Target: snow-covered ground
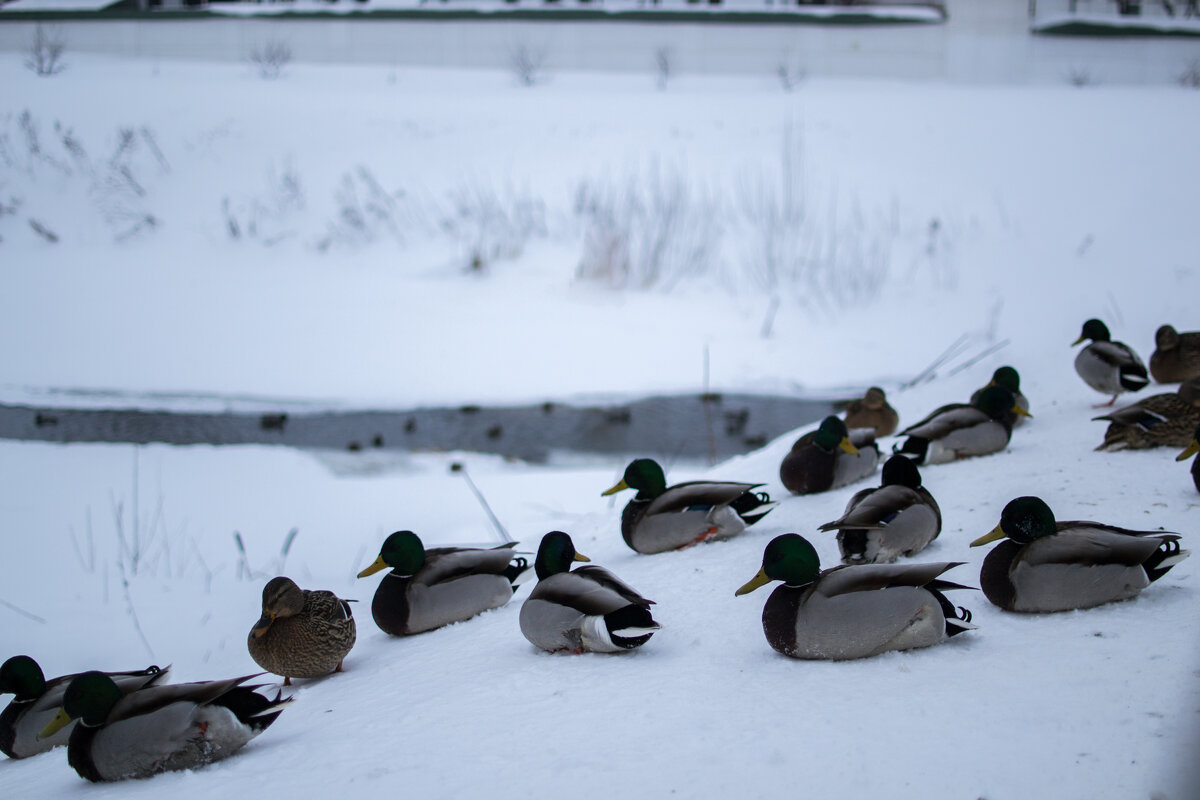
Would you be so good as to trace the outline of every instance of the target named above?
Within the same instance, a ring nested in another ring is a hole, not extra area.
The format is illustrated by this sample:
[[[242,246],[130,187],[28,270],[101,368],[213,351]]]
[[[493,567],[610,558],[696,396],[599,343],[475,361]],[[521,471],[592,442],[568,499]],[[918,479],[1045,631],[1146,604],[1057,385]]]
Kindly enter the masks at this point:
[[[984,552],[966,544],[992,528],[1009,498],[1038,493],[1063,517],[1180,531],[1194,551],[1199,498],[1175,452],[1097,453],[1096,395],[1074,376],[1070,343],[1093,315],[1147,357],[1158,324],[1197,330],[1200,236],[1193,215],[1200,165],[1185,140],[1200,124],[1200,93],[1179,88],[965,87],[811,79],[788,93],[764,78],[671,78],[660,92],[653,76],[556,73],[530,88],[508,73],[290,65],[279,80],[263,81],[250,66],[75,57],[58,77],[36,78],[11,53],[1,61],[0,182],[0,399],[13,402],[64,389],[264,396],[343,404],[479,403],[704,388],[832,394],[880,383],[908,422],[941,403],[964,398],[1004,362],[1018,367],[1035,416],[1004,454],[923,470],[946,518],[943,534],[919,559],[966,561],[946,577],[975,586]],[[1195,555],[1132,602],[1053,616],[1010,616],[975,593],[955,593],[980,628],[935,648],[850,663],[793,662],[768,648],[759,619],[766,591],[735,599],[772,536],[794,530],[812,539],[827,566],[836,563],[835,540],[815,527],[838,516],[853,489],[789,499],[777,479],[790,436],[713,468],[663,459],[672,482],[703,475],[762,481],[783,504],[741,538],[654,557],[633,554],[617,533],[623,497],[600,498],[625,464],[571,456],[541,467],[470,454],[317,454],[267,448],[0,444],[0,655],[30,653],[51,673],[172,663],[180,681],[256,672],[244,645],[265,581],[278,572],[358,600],[359,640],[341,675],[297,685],[297,702],[237,757],[197,772],[90,790],[60,752],[0,765],[3,797],[285,795],[531,796],[564,790],[581,797],[783,796],[1194,798],[1200,737],[1200,624]],[[639,651],[616,657],[553,657],[533,650],[516,627],[520,602],[430,634],[398,641],[376,631],[367,608],[376,580],[354,580],[390,531],[410,527],[430,543],[491,543],[497,539],[452,461],[462,460],[512,536],[531,552],[548,529],[568,530],[581,550],[653,599],[664,629]],[[929,382],[901,388],[958,340],[962,348]]]

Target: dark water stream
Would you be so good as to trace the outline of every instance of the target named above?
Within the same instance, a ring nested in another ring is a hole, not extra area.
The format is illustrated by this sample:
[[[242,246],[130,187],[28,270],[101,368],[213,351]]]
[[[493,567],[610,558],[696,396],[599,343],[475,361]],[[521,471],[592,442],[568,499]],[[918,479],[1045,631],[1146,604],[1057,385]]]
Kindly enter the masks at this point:
[[[250,413],[228,412],[215,413],[0,405],[0,438],[62,442],[103,442],[193,444],[269,444],[350,451],[387,449],[417,452],[461,450],[496,454],[534,462],[544,461],[553,453],[616,455],[644,455],[661,458],[721,459],[753,450],[782,433],[832,413],[831,401],[744,394],[695,394],[658,396],[594,405],[555,403],[519,406],[469,406],[392,411],[382,410]]]

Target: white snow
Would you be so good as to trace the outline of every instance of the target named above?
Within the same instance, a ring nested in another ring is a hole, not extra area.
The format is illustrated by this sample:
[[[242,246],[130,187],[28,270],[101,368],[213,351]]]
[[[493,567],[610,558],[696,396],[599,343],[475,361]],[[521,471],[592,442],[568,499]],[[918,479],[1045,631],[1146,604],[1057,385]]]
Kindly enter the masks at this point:
[[[1097,396],[1073,374],[1071,342],[1092,315],[1148,357],[1158,324],[1198,330],[1200,231],[1193,220],[1200,167],[1186,140],[1200,125],[1200,93],[1176,87],[993,87],[814,79],[785,94],[771,78],[674,76],[660,92],[652,74],[554,73],[528,89],[507,72],[289,65],[278,81],[262,81],[250,66],[68,55],[69,69],[47,80],[22,69],[20,53],[4,54],[0,237],[0,400],[76,402],[63,391],[114,392],[134,403],[211,406],[224,396],[352,406],[479,403],[715,388],[833,395],[882,384],[905,422],[967,395],[1004,362],[1019,368],[1034,417],[1003,454],[922,470],[946,518],[942,536],[917,559],[966,561],[945,577],[974,586],[987,548],[969,549],[1015,495],[1038,494],[1062,517],[1181,532],[1194,552],[1199,496],[1173,450],[1098,454]],[[203,770],[88,790],[89,797],[378,796],[776,797],[781,796],[1195,798],[1194,756],[1200,743],[1200,623],[1194,555],[1132,602],[1052,616],[1006,615],[975,592],[953,593],[980,627],[938,647],[848,663],[794,662],[769,649],[759,619],[769,588],[735,600],[773,535],[794,531],[811,538],[828,567],[836,563],[834,535],[816,532],[862,484],[823,495],[789,499],[776,470],[795,433],[713,468],[663,459],[671,483],[702,476],[759,481],[783,504],[739,539],[651,557],[628,551],[617,532],[624,496],[600,498],[625,461],[572,456],[541,467],[472,454],[315,454],[284,449],[0,443],[0,657],[28,652],[50,673],[172,663],[179,681],[257,672],[244,646],[264,582],[278,572],[358,601],[359,640],[340,675],[296,685],[297,702],[238,756]],[[404,640],[377,631],[368,610],[376,579],[354,580],[389,531],[409,527],[431,544],[495,542],[486,517],[449,463],[462,460],[510,533],[530,552],[551,528],[654,600],[663,630],[637,652],[613,657],[554,657],[534,651],[516,627],[520,600],[468,622]],[[585,182],[621,197],[644,192],[636,218],[662,223],[652,192],[681,203],[660,284],[617,288],[576,277],[588,226],[573,204]],[[0,796],[58,797],[87,789],[59,752],[0,765]],[[752,201],[782,190],[785,167],[806,204],[801,243],[770,229]],[[798,247],[809,267],[764,277],[764,241]],[[964,351],[922,385],[900,388],[965,333]],[[351,194],[373,221],[347,228]],[[27,146],[22,111],[39,130],[38,156]],[[1007,347],[956,372],[971,356],[1007,339]],[[88,157],[74,160],[62,140],[67,129]],[[237,531],[253,577],[240,578]],[[134,130],[133,148],[118,153],[121,127]],[[30,218],[58,234],[52,245],[30,227]],[[296,542],[281,565],[279,549],[293,527]],[[487,255],[481,272],[467,267],[477,247]],[[374,470],[329,469],[370,458]]]

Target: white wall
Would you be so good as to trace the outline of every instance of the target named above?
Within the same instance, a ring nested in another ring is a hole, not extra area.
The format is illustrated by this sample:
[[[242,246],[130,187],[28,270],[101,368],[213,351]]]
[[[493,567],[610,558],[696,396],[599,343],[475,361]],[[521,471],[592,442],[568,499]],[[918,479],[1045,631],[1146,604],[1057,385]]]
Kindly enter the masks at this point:
[[[167,14],[153,21],[58,22],[67,38],[69,50],[152,58],[242,60],[257,45],[272,39],[288,42],[297,61],[474,67],[507,67],[517,46],[545,51],[547,70],[653,71],[655,51],[670,46],[677,73],[773,73],[785,62],[811,76],[866,77],[996,83],[1063,82],[1070,73],[1084,74],[1101,83],[1165,83],[1174,81],[1192,59],[1200,58],[1200,41],[1162,38],[1092,39],[1035,36],[1029,33],[1028,0],[948,0],[949,23],[892,27],[602,22],[460,21],[238,18],[171,20]],[[20,52],[28,47],[34,23],[4,21],[0,23],[0,51]]]

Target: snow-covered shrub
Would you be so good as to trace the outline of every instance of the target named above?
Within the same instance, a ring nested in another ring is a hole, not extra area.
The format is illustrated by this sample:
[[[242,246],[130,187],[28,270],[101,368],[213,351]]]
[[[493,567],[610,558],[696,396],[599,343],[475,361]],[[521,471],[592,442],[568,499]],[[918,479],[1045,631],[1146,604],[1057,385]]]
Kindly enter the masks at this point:
[[[1200,88],[1200,58],[1192,60],[1190,63],[1178,77],[1178,83],[1182,86],[1189,88]]]
[[[438,228],[464,247],[466,267],[472,271],[481,271],[496,260],[510,260],[521,256],[530,238],[547,236],[546,211],[544,201],[527,189],[513,189],[498,190],[491,186],[477,182],[451,191],[438,216]]]
[[[152,179],[171,170],[152,132],[147,127],[118,129],[109,154],[93,156],[74,130],[56,121],[49,137],[43,135],[39,121],[27,110],[19,114],[0,115],[0,164],[8,175],[3,187],[8,197],[4,205],[13,213],[1,215],[3,220],[23,216],[29,229],[47,242],[54,242],[97,219],[119,242],[158,227],[160,221],[150,207]]]
[[[273,164],[267,169],[266,190],[264,194],[232,200],[227,196],[222,199],[222,211],[227,235],[233,240],[254,240],[268,247],[294,235],[296,231],[291,227],[294,216],[303,211],[306,205],[303,185],[298,171],[290,158],[279,168]]]
[[[25,66],[39,76],[52,76],[62,71],[65,67],[62,57],[66,49],[66,38],[58,26],[45,26],[37,24],[34,31],[34,35],[27,52]]]
[[[718,261],[722,230],[718,205],[708,194],[693,187],[683,173],[677,170],[666,170],[656,165],[640,175],[632,175],[621,185],[606,181],[583,181],[576,188],[574,212],[583,223],[583,251],[575,274],[581,279],[600,282],[614,288],[671,287],[684,278],[713,273]]]
[[[533,86],[544,78],[543,72],[546,59],[546,53],[544,49],[534,48],[522,42],[513,47],[510,53],[509,63],[514,75],[522,86]]]
[[[291,62],[293,55],[292,50],[289,44],[280,40],[270,40],[253,48],[247,58],[258,70],[261,77],[270,80],[277,79],[287,65]]]
[[[403,190],[386,190],[369,168],[360,165],[352,172],[345,173],[335,193],[336,214],[334,219],[328,223],[326,233],[315,242],[318,250],[324,251],[335,245],[356,246],[373,242],[385,235],[392,237],[399,245],[406,241],[406,230],[411,227],[410,209],[402,201],[405,196]]]

